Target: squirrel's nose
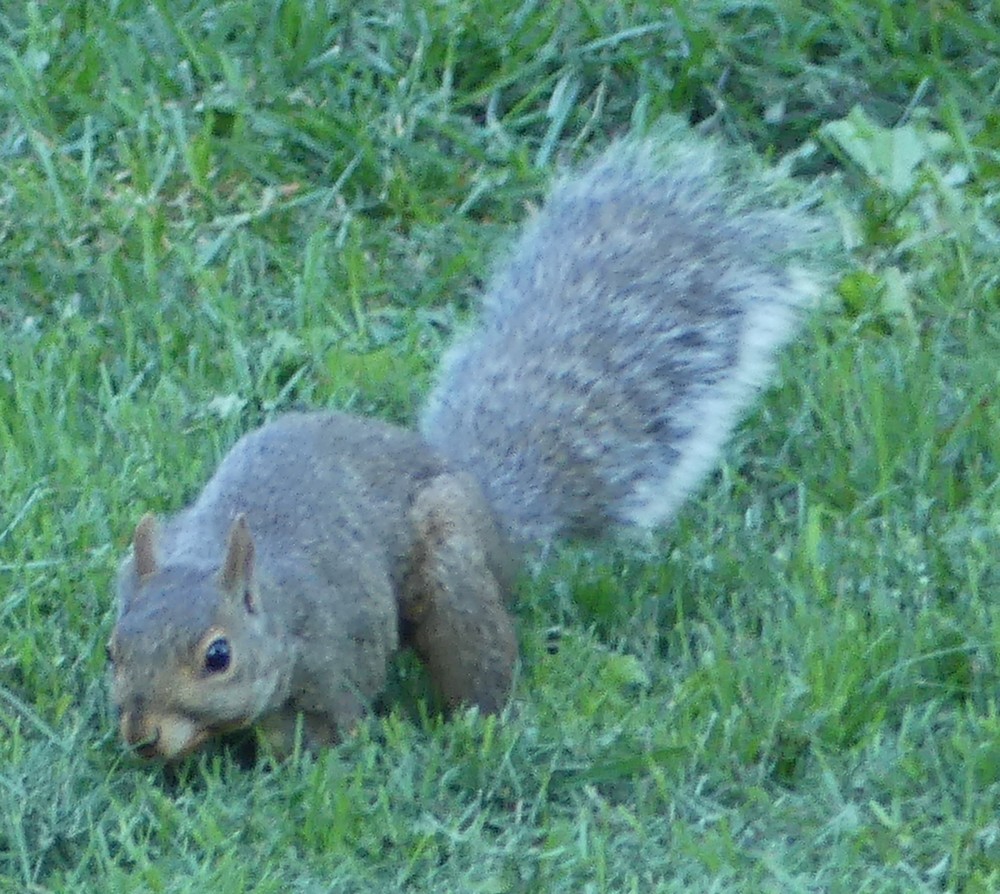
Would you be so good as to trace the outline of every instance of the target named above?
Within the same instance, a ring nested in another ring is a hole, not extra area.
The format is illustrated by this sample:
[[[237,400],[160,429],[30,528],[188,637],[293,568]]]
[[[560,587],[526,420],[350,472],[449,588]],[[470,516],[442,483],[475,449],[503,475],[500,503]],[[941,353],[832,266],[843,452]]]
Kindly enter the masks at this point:
[[[157,748],[161,735],[159,727],[155,727],[151,734],[141,741],[135,742],[130,741],[129,743],[135,753],[144,759],[150,759],[157,756]]]
[[[131,704],[119,707],[119,725],[122,738],[128,747],[141,757],[147,759],[156,757],[161,736],[161,729],[159,724],[154,725],[149,722],[150,718],[145,715],[145,698],[141,695],[136,695],[132,700]]]

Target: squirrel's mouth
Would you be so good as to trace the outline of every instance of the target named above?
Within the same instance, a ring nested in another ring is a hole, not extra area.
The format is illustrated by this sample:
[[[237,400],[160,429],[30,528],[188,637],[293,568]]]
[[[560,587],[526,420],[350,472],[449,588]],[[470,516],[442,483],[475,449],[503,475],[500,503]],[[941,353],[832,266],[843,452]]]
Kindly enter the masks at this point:
[[[132,746],[133,753],[145,760],[151,760],[156,758],[158,753],[158,740],[159,736],[157,731],[156,738],[150,741],[140,743]]]

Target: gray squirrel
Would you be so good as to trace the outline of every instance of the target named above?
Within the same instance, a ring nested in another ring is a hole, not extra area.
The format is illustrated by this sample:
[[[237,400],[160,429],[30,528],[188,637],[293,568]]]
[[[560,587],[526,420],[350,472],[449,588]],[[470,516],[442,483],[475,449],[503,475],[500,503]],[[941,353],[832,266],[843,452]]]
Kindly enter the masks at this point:
[[[701,140],[619,142],[584,170],[564,177],[500,263],[489,285],[480,320],[449,349],[421,417],[418,432],[336,412],[288,413],[247,434],[232,447],[194,503],[168,519],[142,518],[119,574],[117,619],[108,647],[111,695],[123,740],[139,756],[173,761],[227,731],[255,728],[277,754],[334,743],[350,731],[382,691],[394,652],[413,648],[446,706],[476,705],[484,712],[500,711],[510,696],[518,646],[507,606],[524,553],[557,538],[597,536],[619,527],[663,526],[714,464],[734,424],[768,377],[776,354],[822,289],[823,277],[811,246],[818,226],[813,215],[772,196]]]

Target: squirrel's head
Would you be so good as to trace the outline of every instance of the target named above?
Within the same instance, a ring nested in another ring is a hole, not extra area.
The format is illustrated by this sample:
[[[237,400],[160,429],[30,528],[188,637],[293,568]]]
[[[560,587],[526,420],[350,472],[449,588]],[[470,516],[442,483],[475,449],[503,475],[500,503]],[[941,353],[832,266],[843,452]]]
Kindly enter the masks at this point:
[[[250,726],[272,703],[287,680],[286,665],[262,614],[254,567],[254,541],[245,516],[239,515],[232,523],[224,553],[218,566],[210,569],[160,563],[157,557],[157,524],[152,514],[141,519],[133,538],[133,554],[124,566],[119,587],[120,614],[108,645],[111,698],[118,712],[120,733],[126,744],[142,757],[172,760],[187,754],[215,735]]]

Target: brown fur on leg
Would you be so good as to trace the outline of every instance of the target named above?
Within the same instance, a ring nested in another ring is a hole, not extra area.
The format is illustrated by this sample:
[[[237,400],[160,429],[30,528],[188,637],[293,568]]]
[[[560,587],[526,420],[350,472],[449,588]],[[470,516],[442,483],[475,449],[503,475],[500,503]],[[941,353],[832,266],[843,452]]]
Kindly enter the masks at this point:
[[[402,614],[410,633],[411,641],[448,708],[473,703],[489,714],[501,710],[509,696],[518,652],[512,620],[504,605],[509,587],[509,551],[474,480],[462,473],[437,476],[418,493],[410,514],[417,535],[412,562],[405,584]]]

